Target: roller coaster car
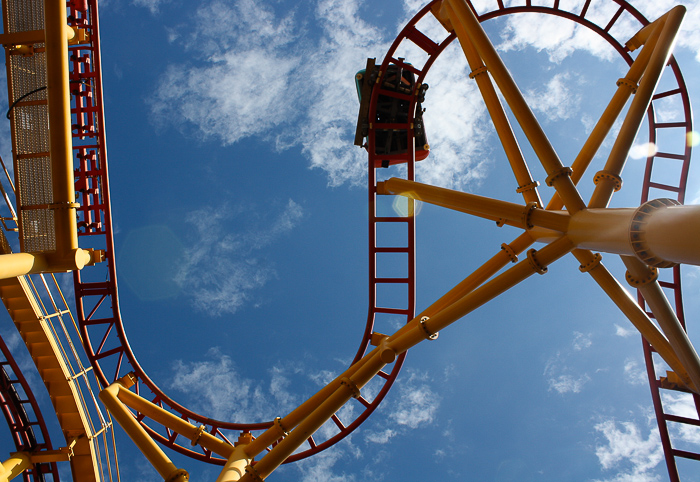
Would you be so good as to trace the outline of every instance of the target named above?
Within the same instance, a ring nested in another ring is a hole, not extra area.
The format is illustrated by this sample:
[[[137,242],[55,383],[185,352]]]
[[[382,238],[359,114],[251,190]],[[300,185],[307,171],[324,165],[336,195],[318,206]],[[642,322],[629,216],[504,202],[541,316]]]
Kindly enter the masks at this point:
[[[395,64],[390,63],[381,83],[381,90],[403,94],[403,97],[382,94],[378,96],[375,118],[373,122],[379,124],[383,123],[413,125],[415,144],[415,161],[424,160],[430,153],[424,126],[422,104],[429,85],[423,84],[417,88],[415,114],[411,117],[410,102],[405,96],[411,96],[414,90],[415,76],[413,72]],[[360,106],[355,139],[355,145],[364,146],[369,130],[369,105],[372,89],[375,85],[380,70],[374,63],[374,59],[368,59],[367,68],[356,73],[356,85]],[[409,157],[400,154],[407,154],[408,138],[407,129],[375,129],[375,155],[380,156],[381,167],[407,162]],[[388,159],[381,159],[382,155],[393,156]]]

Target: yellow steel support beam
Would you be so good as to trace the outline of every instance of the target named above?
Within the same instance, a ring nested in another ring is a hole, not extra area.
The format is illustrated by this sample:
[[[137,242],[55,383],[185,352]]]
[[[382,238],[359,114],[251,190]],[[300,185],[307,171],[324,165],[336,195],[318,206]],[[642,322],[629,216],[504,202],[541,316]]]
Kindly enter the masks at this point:
[[[635,257],[621,256],[622,260],[628,269],[627,278],[631,285],[639,290],[669,342],[674,351],[696,387],[700,388],[700,359],[681,324],[675,312],[669,303],[659,284],[657,271],[651,269]]]
[[[246,469],[247,473],[240,481],[249,481],[262,480],[289,456],[299,446],[303,443],[351,397],[359,395],[359,390],[388,363],[392,363],[395,357],[423,340],[430,339],[430,335],[449,325],[533,274],[546,272],[546,266],[571,250],[572,245],[565,236],[537,252],[531,251],[527,259],[453,303],[441,309],[427,321],[418,316],[395,334],[382,340],[381,344],[282,420],[283,426],[291,432],[254,466]],[[280,438],[280,432],[273,427],[265,432],[247,447],[246,452],[252,456]]]
[[[47,92],[49,104],[50,147],[54,203],[58,206],[55,213],[56,221],[56,238],[59,253],[78,249],[76,220],[74,208],[75,200],[73,168],[69,82],[68,33],[66,3],[62,0],[46,0],[44,4],[45,12],[45,29],[47,84]]]
[[[510,262],[514,263],[518,261],[518,256],[534,242],[532,238],[526,231],[509,244],[503,244],[500,251],[448,292],[418,315],[419,319],[425,316],[431,317],[440,311],[463,297],[474,290],[493,276]]]
[[[614,179],[619,178],[634,140],[648,109],[654,92],[665,67],[671,55],[676,36],[680,28],[686,9],[682,6],[675,6],[656,27],[650,38],[658,35],[650,58],[619,133],[616,138],[603,171],[606,175],[600,178],[588,205],[590,207],[607,207],[618,182]]]
[[[66,271],[80,269],[86,264],[94,260],[91,253],[85,252],[78,247],[76,210],[78,206],[75,196],[73,166],[72,137],[72,128],[70,107],[68,41],[75,33],[66,23],[67,15],[66,2],[62,0],[46,0],[44,5],[47,89],[49,130],[49,145],[50,149],[53,205],[55,227],[56,253],[50,255],[50,271]]]
[[[665,206],[655,200],[644,204],[639,208],[607,208],[582,210],[572,216],[567,233],[577,247],[618,254],[636,256],[649,264],[654,260],[659,267],[677,263],[700,265],[700,245],[696,242],[700,235],[700,205],[685,205]]]
[[[240,480],[243,475],[245,475],[246,468],[252,461],[245,451],[246,447],[252,439],[251,433],[242,433],[239,437],[238,441],[234,444],[235,446],[216,482],[235,482]]]
[[[452,25],[461,24],[463,29],[454,28],[459,38],[460,32],[468,34],[468,41],[473,44],[495,81],[548,175],[547,184],[553,186],[563,200],[569,211],[573,213],[585,207],[584,203],[570,178],[570,169],[564,167],[536,118],[530,109],[506,67],[485,33],[480,23],[465,0],[445,0],[451,8],[447,11]]]
[[[201,427],[198,427],[167,411],[127,389],[119,383],[114,383],[112,391],[117,391],[116,396],[119,402],[143,414],[152,420],[191,440],[193,445],[198,444],[205,448],[214,452],[223,457],[228,458],[233,454],[234,448],[229,444],[204,431]]]
[[[117,381],[100,392],[99,397],[113,416],[131,439],[163,478],[165,482],[188,482],[189,476],[185,470],[177,468],[147,433],[141,425],[132,415],[123,403],[119,399],[119,394],[122,389],[122,385]]]
[[[588,250],[575,249],[573,254],[581,264],[581,272],[588,272],[599,285],[666,362],[683,380],[691,389],[697,392],[696,386],[666,338],[631,296],[608,271],[600,261],[600,255],[596,256]]]
[[[535,202],[539,206],[543,206],[537,189],[538,183],[532,177],[499,98],[493,86],[486,67],[461,23],[456,23],[451,25],[457,34],[463,51],[471,69],[470,77],[475,80],[483,98],[495,128],[515,176],[518,186],[517,191],[522,194],[526,203]],[[454,13],[448,3],[443,2],[443,7],[450,17],[454,17]]]
[[[0,464],[0,482],[7,482],[11,480],[22,473],[32,465],[31,459],[27,453],[22,452],[12,453],[10,458]]]
[[[501,219],[508,224],[526,229],[534,226],[538,226],[560,232],[566,232],[569,221],[569,215],[565,213],[548,211],[539,208],[536,203],[532,203],[527,206],[448,189],[397,178],[392,178],[386,181],[377,183],[377,194],[401,195],[467,213],[492,219]]]
[[[615,93],[591,132],[571,166],[573,172],[571,176],[573,182],[576,186],[588,168],[598,150],[606,138],[630,97],[636,91],[638,83],[647,65],[655,44],[655,40],[647,42],[642,50],[634,61],[625,77],[618,80]],[[559,210],[564,206],[559,195],[555,192],[547,206],[547,210]]]

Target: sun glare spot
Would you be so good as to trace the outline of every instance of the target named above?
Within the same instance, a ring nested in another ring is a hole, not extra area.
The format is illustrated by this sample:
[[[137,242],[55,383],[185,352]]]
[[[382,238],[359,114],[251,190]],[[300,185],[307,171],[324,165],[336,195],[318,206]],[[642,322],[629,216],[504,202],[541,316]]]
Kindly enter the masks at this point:
[[[409,198],[402,196],[396,196],[393,202],[392,207],[396,214],[403,217],[407,217],[410,213],[410,209],[415,210],[415,217],[420,213],[422,206],[422,202],[414,198],[413,199],[412,208],[409,202]]]
[[[659,151],[655,143],[649,142],[646,143],[635,145],[630,149],[629,156],[634,159],[639,159],[653,156]]]
[[[687,133],[686,138],[687,146],[692,147],[697,146],[700,142],[700,133],[699,133],[695,131],[692,131]]]

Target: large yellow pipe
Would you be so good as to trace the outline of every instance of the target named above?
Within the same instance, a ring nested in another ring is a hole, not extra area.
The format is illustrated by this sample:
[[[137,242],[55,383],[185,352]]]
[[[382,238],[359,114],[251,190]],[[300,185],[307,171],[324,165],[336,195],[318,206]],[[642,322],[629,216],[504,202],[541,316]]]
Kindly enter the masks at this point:
[[[352,397],[358,395],[359,389],[371,380],[387,363],[375,352],[365,357],[366,361],[352,376],[342,378],[337,385],[337,388],[288,435],[254,466],[250,471],[256,473],[260,479],[264,479],[315,432]],[[254,482],[258,480],[252,473],[248,473],[239,480],[243,482]]]
[[[4,279],[13,278],[29,274],[39,273],[47,271],[49,263],[44,255],[40,254],[24,253],[12,253],[0,255],[0,279]]]
[[[136,420],[131,414],[118,397],[121,386],[119,382],[115,382],[100,392],[99,397],[112,415],[139,449],[158,472],[162,478],[167,482],[187,482],[189,478],[187,472],[176,467]]]
[[[216,482],[238,482],[245,474],[245,470],[252,460],[245,451],[245,445],[238,445],[229,457]]]
[[[606,107],[571,166],[572,170],[572,182],[577,185],[598,151],[627,102],[632,94],[632,87],[637,85],[647,65],[655,44],[655,38],[647,41],[629,69],[624,81],[618,83],[618,87],[609,103]],[[564,206],[559,195],[555,192],[547,206],[547,210],[559,210]]]
[[[7,482],[11,480],[22,473],[32,465],[31,460],[28,454],[22,452],[12,453],[10,458],[0,464],[0,482]]]
[[[669,303],[656,278],[648,267],[636,258],[622,255],[622,260],[627,268],[631,279],[636,280],[654,279],[649,282],[634,283],[635,287],[641,292],[654,317],[666,336],[671,346],[696,387],[700,387],[700,359],[673,309]]]
[[[472,71],[471,75],[475,80],[484,100],[490,116],[515,176],[519,187],[529,187],[521,191],[526,203],[535,202],[541,207],[542,202],[536,188],[537,184],[532,177],[499,98],[493,86],[484,64],[461,23],[454,23],[452,25],[459,38],[462,49]],[[443,6],[450,17],[455,17],[449,4],[443,1]]]
[[[646,68],[634,98],[631,104],[619,133],[614,143],[605,166],[605,171],[617,176],[621,173],[634,140],[649,107],[652,97],[665,67],[671,55],[673,45],[686,10],[685,7],[679,5],[669,11],[667,19],[656,27],[661,30]],[[615,187],[615,183],[608,180],[597,184],[589,203],[588,207],[606,207],[609,203]]]
[[[452,25],[460,23],[486,65],[538,157],[549,177],[548,183],[556,189],[570,212],[573,213],[585,207],[584,203],[551,144],[508,71],[468,4],[463,0],[447,0],[451,8],[449,12]]]
[[[401,354],[425,338],[425,332],[436,333],[534,274],[545,272],[547,266],[569,252],[573,247],[568,237],[564,236],[537,251],[532,250],[527,258],[440,311],[428,320],[421,324],[418,318],[411,321],[411,330],[401,330],[387,339],[387,346],[395,350],[397,354]]]
[[[577,249],[572,252],[583,268],[582,270],[588,272],[610,298],[637,329],[647,340],[672,369],[681,377],[686,384],[694,390],[696,389],[683,365],[668,341],[637,303],[624,288],[594,256],[590,251]]]
[[[502,218],[510,224],[526,229],[533,226],[538,226],[565,233],[569,222],[569,215],[565,213],[546,211],[533,204],[529,206],[503,201],[468,193],[433,186],[397,178],[392,178],[377,184],[377,193],[401,195],[417,199],[426,202],[472,214],[483,216],[489,218]]]
[[[119,387],[120,388],[117,394],[118,399],[127,406],[145,415],[149,418],[191,440],[195,440],[197,444],[216,453],[223,457],[228,458],[234,453],[234,448],[229,444],[219,439],[207,432],[200,432],[199,428],[177,416],[155,405],[129,390]]]
[[[700,245],[697,241],[700,237],[700,205],[683,205],[654,207],[659,201],[653,200],[636,209],[628,208],[607,208],[582,210],[571,217],[567,233],[577,247],[611,253],[641,257],[644,262],[653,258],[659,266],[665,263],[679,263],[700,265]]]
[[[78,249],[73,166],[69,82],[69,64],[67,42],[69,32],[65,0],[46,0],[44,4],[47,85],[49,128],[49,141],[51,158],[54,211],[57,249],[59,256]]]

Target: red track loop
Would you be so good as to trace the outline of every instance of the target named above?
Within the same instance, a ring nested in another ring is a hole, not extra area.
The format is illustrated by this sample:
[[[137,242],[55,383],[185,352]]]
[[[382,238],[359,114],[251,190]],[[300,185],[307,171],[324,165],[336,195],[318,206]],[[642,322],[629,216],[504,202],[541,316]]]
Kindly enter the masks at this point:
[[[128,343],[119,310],[105,144],[96,0],[72,0],[70,4],[72,23],[90,31],[91,43],[71,47],[72,71],[71,78],[74,82],[73,136],[76,171],[76,186],[81,206],[79,210],[79,232],[82,247],[106,249],[107,262],[74,274],[78,316],[86,351],[101,382],[106,385],[132,370],[138,375],[137,393],[192,423],[205,425],[208,432],[224,438],[235,430],[260,431],[272,425],[272,421],[248,423],[213,420],[183,407],[169,397],[151,380],[140,366]],[[368,349],[376,317],[386,315],[399,316],[409,321],[414,315],[415,267],[415,225],[413,216],[395,217],[378,216],[375,203],[376,185],[376,166],[387,160],[392,165],[396,159],[374,154],[375,131],[370,129],[367,147],[370,153],[369,172],[369,244],[370,260],[368,320],[355,360],[359,359]],[[385,74],[390,65],[414,71],[417,84],[422,82],[434,61],[455,36],[445,32],[443,38],[431,39],[418,29],[417,24],[424,16],[429,15],[432,2],[417,14],[399,34],[383,61],[381,71]],[[532,6],[530,0],[523,0],[523,6],[505,7],[502,0],[498,0],[498,6],[492,11],[479,11],[481,21],[515,13],[530,12],[549,14],[569,19],[598,33],[630,64],[632,60],[624,45],[625,39],[615,39],[612,28],[624,14],[639,21],[639,27],[649,23],[638,11],[622,0],[609,0],[618,6],[616,12],[601,25],[587,16],[590,0],[577,12],[560,9],[559,0],[551,0],[551,6]],[[654,142],[660,129],[679,128],[691,132],[690,106],[684,82],[675,60],[671,60],[670,65],[678,87],[656,95],[649,110],[650,141]],[[646,200],[651,188],[672,192],[682,202],[691,152],[683,140],[677,152],[656,154],[648,159],[642,202]],[[302,459],[329,447],[349,434],[373,412],[394,382],[404,359],[401,355],[394,364],[390,373],[379,373],[383,387],[374,400],[358,399],[359,415],[349,422],[333,417],[338,432],[327,440],[309,439],[307,447],[289,458],[287,462]],[[192,449],[188,440],[136,414],[154,438],[166,446],[196,459],[219,464],[225,462],[206,451]],[[676,95],[684,107],[684,121],[672,125],[655,122],[654,101]],[[406,253],[407,269],[400,278],[382,278],[375,275],[383,253]],[[403,245],[387,247],[377,244],[377,227],[387,223],[398,223],[406,227]],[[664,162],[682,162],[681,176],[676,186],[654,183],[654,173]],[[402,42],[412,43],[429,55],[423,66],[396,58],[397,49]],[[405,285],[407,296],[403,305],[393,300],[391,304],[377,296],[384,284]],[[670,287],[676,294],[677,306],[681,317],[679,272],[676,268]],[[374,117],[380,89],[374,89],[370,110],[370,119]],[[413,159],[412,129],[408,129],[410,151],[400,156]],[[414,161],[407,163],[407,179],[414,179]],[[411,95],[409,107],[414,109],[415,99]]]
[[[51,443],[48,430],[36,400],[31,389],[3,339],[0,336],[0,407],[12,434],[14,443],[18,452],[36,452],[53,449]],[[57,463],[47,463],[37,464],[22,472],[25,482],[44,480],[43,474],[52,474],[52,480],[59,482]]]

